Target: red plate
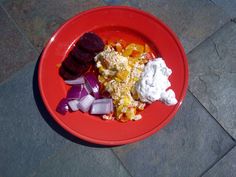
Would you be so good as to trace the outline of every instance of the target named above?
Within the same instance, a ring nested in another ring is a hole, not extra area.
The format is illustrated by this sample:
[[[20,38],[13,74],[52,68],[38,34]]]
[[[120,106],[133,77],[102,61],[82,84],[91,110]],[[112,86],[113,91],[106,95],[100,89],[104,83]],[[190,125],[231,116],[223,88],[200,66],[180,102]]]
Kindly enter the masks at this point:
[[[188,82],[188,66],[185,53],[179,41],[173,32],[157,18],[143,11],[129,7],[117,6],[107,6],[86,11],[79,14],[69,20],[56,31],[47,44],[44,50],[40,61],[38,77],[40,90],[42,98],[48,110],[54,119],[66,130],[76,136],[89,142],[106,145],[119,145],[134,142],[145,138],[149,136],[165,126],[173,117],[179,108],[183,100],[186,93]],[[66,92],[68,88],[64,83],[58,73],[57,64],[62,62],[71,49],[73,45],[80,37],[84,33],[90,31],[94,31],[104,39],[115,38],[121,38],[130,41],[141,43],[146,42],[151,46],[155,53],[163,57],[168,66],[173,72],[170,78],[172,84],[172,88],[175,92],[178,100],[178,104],[174,106],[167,106],[161,102],[156,102],[147,107],[142,113],[143,118],[139,121],[131,121],[127,123],[121,123],[117,121],[105,121],[95,116],[80,112],[68,113],[64,116],[59,114],[55,110],[58,103],[62,98],[66,96]]]

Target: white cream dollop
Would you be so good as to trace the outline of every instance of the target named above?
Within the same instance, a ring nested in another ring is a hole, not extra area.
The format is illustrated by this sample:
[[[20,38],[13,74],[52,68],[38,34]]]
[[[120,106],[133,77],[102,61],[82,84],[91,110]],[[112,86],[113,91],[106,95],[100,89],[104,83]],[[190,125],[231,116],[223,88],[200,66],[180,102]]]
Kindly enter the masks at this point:
[[[155,101],[159,100],[163,102],[168,105],[174,105],[177,103],[177,99],[175,98],[175,94],[173,90],[172,89],[168,89],[171,85],[170,81],[168,79],[171,74],[172,74],[172,70],[167,67],[165,61],[161,58],[157,58],[152,60],[147,63],[141,76],[141,79],[137,82],[136,86],[136,90],[138,94],[141,101],[151,103]]]

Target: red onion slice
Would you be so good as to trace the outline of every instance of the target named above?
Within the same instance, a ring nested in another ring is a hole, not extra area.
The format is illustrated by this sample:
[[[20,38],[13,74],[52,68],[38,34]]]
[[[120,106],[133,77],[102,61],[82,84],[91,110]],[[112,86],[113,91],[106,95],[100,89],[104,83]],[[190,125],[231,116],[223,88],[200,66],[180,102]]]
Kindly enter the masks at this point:
[[[89,92],[90,91],[91,91],[96,99],[100,97],[99,90],[99,83],[97,78],[94,73],[90,72],[88,73],[86,73],[85,77],[84,75],[85,81],[86,86]]]
[[[92,95],[89,95],[85,96],[82,98],[81,99],[79,102],[78,106],[80,110],[84,112],[88,112],[91,106],[95,99]]]
[[[56,110],[57,112],[63,115],[67,114],[65,113],[68,112],[69,108],[68,104],[68,100],[65,98],[63,98],[58,104]]]
[[[68,102],[68,104],[71,110],[74,111],[78,111],[79,110],[79,106],[77,105],[79,105],[79,101],[77,100],[72,100]]]
[[[72,99],[80,99],[85,96],[89,94],[87,91],[87,89],[86,89],[84,84],[80,84],[82,85],[74,85],[71,87],[67,93],[67,99],[71,100]]]
[[[71,85],[75,85],[84,84],[85,82],[84,77],[82,76],[74,80],[65,80],[65,83]]]
[[[91,114],[111,114],[109,113],[113,112],[113,106],[112,99],[97,99],[99,100],[95,100],[92,106],[91,110]]]

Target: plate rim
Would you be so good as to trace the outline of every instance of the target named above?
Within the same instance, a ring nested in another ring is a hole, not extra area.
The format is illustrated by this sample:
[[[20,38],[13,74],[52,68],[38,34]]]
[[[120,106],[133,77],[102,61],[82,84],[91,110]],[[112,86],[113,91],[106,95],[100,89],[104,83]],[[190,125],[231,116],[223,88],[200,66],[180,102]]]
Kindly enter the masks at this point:
[[[176,34],[162,21],[157,17],[147,12],[133,7],[127,6],[102,6],[94,8],[84,11],[80,12],[76,14],[67,20],[55,30],[55,31],[48,40],[44,46],[42,53],[42,54],[39,59],[38,74],[38,82],[40,94],[43,102],[47,110],[55,121],[67,131],[76,137],[94,144],[107,145],[107,146],[122,145],[132,143],[137,141],[142,140],[152,135],[156,132],[164,127],[172,120],[182,104],[187,92],[189,77],[189,73],[187,57],[185,51]],[[149,131],[135,137],[123,140],[113,140],[111,141],[107,140],[95,139],[88,136],[86,136],[75,131],[66,125],[61,121],[60,120],[55,118],[55,116],[56,116],[54,112],[50,107],[44,94],[42,86],[42,78],[41,78],[43,58],[45,58],[46,53],[48,49],[53,41],[52,39],[56,37],[65,26],[80,16],[85,15],[89,13],[96,11],[105,10],[107,9],[121,9],[133,11],[148,17],[158,22],[169,34],[176,43],[180,51],[184,64],[185,81],[183,87],[182,92],[179,99],[179,103],[175,108],[164,121],[163,121],[156,127]]]

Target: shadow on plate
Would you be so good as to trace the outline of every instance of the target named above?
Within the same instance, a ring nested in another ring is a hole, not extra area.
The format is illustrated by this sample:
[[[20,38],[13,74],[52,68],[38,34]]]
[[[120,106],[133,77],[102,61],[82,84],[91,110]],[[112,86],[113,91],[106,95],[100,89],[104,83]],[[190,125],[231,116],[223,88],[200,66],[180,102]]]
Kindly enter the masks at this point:
[[[52,117],[47,110],[40,95],[40,93],[38,83],[38,68],[39,62],[41,58],[42,53],[41,53],[37,61],[34,72],[33,79],[33,90],[34,98],[36,102],[37,107],[45,121],[47,122],[49,126],[59,134],[62,136],[75,143],[91,147],[104,148],[108,148],[112,146],[107,146],[90,143],[80,139],[74,136],[68,132],[66,131],[59,125],[57,123]]]

